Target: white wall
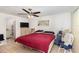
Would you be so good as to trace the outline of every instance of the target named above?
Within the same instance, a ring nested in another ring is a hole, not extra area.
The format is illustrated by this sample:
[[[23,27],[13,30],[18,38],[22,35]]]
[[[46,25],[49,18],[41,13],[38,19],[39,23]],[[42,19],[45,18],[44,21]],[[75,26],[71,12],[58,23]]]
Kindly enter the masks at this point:
[[[59,30],[70,29],[71,31],[71,13],[62,13],[58,14],[52,15],[41,17],[38,19],[37,18],[30,21],[31,23],[31,27],[37,29],[35,30],[41,29],[46,30],[53,31],[57,33]],[[37,26],[39,20],[49,20],[49,26],[45,26],[47,27],[43,26]]]
[[[14,16],[14,15],[4,14],[4,13],[0,13],[0,34],[4,34],[6,40],[6,28],[8,28],[9,30],[12,30],[12,26],[14,24],[14,22],[17,22],[17,24],[19,23],[19,21],[24,21],[24,20],[28,20],[26,18],[22,18],[22,17]],[[17,25],[17,28],[15,28],[17,32],[16,35],[20,36],[18,35],[20,30],[17,29],[20,29],[18,28],[18,25]],[[18,22],[17,21],[18,21]]]
[[[0,14],[0,34],[3,34],[4,35],[4,39],[6,39],[6,25],[5,16],[2,15],[4,14]]]
[[[71,31],[71,13],[63,13],[61,14],[56,15],[52,16],[54,17],[55,24],[54,26],[55,28],[55,32],[56,32],[60,30],[70,29]],[[53,22],[53,21],[52,20],[52,22]]]
[[[75,11],[72,15],[72,31],[74,35],[74,39],[76,40],[74,40],[73,49],[74,52],[79,52],[79,9]]]

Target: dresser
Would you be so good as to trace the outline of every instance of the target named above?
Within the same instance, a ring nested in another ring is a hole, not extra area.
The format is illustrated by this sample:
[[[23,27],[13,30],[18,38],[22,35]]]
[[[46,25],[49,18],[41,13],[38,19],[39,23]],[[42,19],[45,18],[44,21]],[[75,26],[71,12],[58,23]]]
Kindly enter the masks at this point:
[[[20,28],[21,32],[21,37],[23,35],[27,35],[32,33],[36,30],[33,28]]]
[[[20,28],[21,34],[21,36],[24,35],[30,34],[31,33],[31,29],[29,28]]]

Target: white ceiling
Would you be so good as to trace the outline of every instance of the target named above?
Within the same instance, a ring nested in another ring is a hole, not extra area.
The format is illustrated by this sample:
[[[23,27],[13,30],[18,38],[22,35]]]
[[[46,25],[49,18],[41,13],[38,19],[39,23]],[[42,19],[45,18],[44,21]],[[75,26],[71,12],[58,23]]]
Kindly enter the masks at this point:
[[[43,16],[50,15],[59,13],[68,12],[72,12],[77,8],[79,7],[77,6],[0,6],[0,12],[5,13],[11,14],[14,15],[20,16],[24,17],[22,15],[18,15],[18,13],[26,13],[21,9],[24,8],[26,9],[31,8],[32,10],[33,11],[38,11],[42,12],[38,15]],[[26,15],[25,14],[25,16],[26,16]]]

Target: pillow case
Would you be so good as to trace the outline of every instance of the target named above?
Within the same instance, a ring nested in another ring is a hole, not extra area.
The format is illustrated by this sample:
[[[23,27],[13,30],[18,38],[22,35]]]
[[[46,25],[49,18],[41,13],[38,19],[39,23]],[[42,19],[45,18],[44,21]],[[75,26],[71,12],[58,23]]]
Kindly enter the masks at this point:
[[[44,33],[51,34],[56,34],[52,31],[44,31]]]
[[[45,31],[41,30],[37,30],[37,31],[34,32],[36,33],[43,33]]]

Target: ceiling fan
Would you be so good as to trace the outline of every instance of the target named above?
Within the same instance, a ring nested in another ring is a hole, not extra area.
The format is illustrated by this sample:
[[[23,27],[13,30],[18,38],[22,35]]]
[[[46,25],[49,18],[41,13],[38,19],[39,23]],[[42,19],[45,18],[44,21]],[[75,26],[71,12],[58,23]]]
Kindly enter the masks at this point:
[[[27,13],[18,13],[21,15],[26,15],[30,16],[39,17],[39,15],[36,15],[40,13],[40,11],[36,12],[32,12],[32,9],[28,8],[30,9],[25,10],[27,9],[21,9],[25,12]]]

